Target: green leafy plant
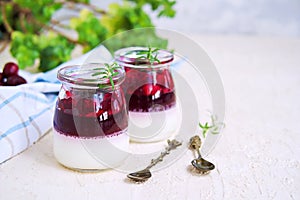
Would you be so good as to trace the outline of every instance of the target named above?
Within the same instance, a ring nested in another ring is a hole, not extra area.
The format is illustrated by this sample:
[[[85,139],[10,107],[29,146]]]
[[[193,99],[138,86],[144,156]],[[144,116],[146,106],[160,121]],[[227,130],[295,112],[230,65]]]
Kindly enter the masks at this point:
[[[94,70],[98,71],[94,73],[93,72],[92,76],[100,76],[99,79],[101,80],[105,79],[109,79],[112,88],[114,91],[115,86],[114,83],[113,78],[119,74],[119,73],[118,69],[122,69],[122,67],[120,66],[115,62],[111,64],[111,65],[107,63],[104,63],[105,68],[95,68]],[[103,88],[107,87],[107,84],[99,84],[99,88],[103,89]]]
[[[152,12],[156,13],[158,17],[174,17],[175,13],[174,6],[176,0],[123,0],[122,3],[111,3],[107,10],[100,9],[90,4],[89,0],[40,0],[36,1],[26,0],[0,0],[1,11],[0,18],[0,36],[2,47],[0,51],[4,49],[6,45],[10,44],[10,51],[13,57],[15,57],[21,69],[33,66],[38,66],[38,71],[47,71],[70,59],[73,49],[78,45],[82,47],[83,53],[90,50],[109,38],[117,34],[127,30],[149,27],[154,27],[148,13],[144,11],[145,6],[150,6]],[[133,32],[130,37],[121,35],[105,43],[111,52],[123,47],[127,47],[131,45],[139,45],[148,46],[149,41],[158,48],[167,48],[167,42],[165,39],[158,37],[153,29],[143,34],[139,31]],[[60,20],[55,19],[54,14],[61,9],[76,11],[79,15],[70,19],[70,23],[64,23]],[[75,33],[77,34],[69,34],[69,32]]]
[[[206,123],[202,124],[199,122],[199,126],[202,130],[202,134],[204,138],[205,138],[208,132],[212,134],[218,134],[220,133],[220,129],[224,127],[225,126],[224,123],[219,122],[217,121],[217,117],[213,115],[209,116],[211,117],[211,123],[209,126],[209,122],[204,122]]]
[[[144,51],[142,50],[137,53],[137,55],[141,55],[136,59],[143,59],[147,60],[150,64],[154,64],[152,63],[156,62],[160,63],[160,60],[157,58],[158,54],[159,48],[153,48],[149,47],[148,50],[144,50]]]

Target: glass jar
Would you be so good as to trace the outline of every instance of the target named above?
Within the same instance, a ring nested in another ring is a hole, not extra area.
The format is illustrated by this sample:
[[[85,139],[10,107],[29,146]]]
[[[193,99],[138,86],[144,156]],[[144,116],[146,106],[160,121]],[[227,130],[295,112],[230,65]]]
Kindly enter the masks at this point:
[[[132,141],[141,142],[153,142],[166,139],[176,132],[178,128],[179,117],[178,116],[178,109],[176,102],[175,88],[173,78],[170,70],[170,66],[174,58],[173,54],[165,50],[155,50],[152,53],[152,58],[147,58],[147,55],[151,49],[143,47],[131,47],[118,50],[115,54],[115,61],[125,68],[126,76],[124,83],[122,86],[124,91],[127,104],[129,111],[129,124],[128,133]]]
[[[86,65],[70,66],[59,69],[57,77],[62,83],[55,109],[53,124],[53,130],[54,138],[53,145],[55,157],[59,163],[69,168],[82,171],[90,171],[111,168],[120,164],[125,159],[127,150],[129,146],[129,138],[126,133],[128,125],[128,110],[126,106],[123,90],[120,86],[124,79],[124,69],[116,69],[117,75],[112,78],[113,84],[109,78],[98,77],[96,73],[104,70],[106,66],[102,64],[84,64]]]

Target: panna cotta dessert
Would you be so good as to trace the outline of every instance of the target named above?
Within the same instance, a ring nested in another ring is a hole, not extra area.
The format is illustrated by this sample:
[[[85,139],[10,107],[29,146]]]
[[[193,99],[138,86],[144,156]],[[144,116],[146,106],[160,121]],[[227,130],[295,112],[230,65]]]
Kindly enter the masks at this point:
[[[117,67],[111,69],[114,75],[109,77],[105,75],[105,71],[109,65],[97,64],[86,64],[86,65],[66,67],[59,70],[58,75],[58,79],[62,82],[62,86],[57,101],[55,108],[53,124],[53,131],[54,139],[53,144],[54,154],[58,162],[69,168],[82,171],[88,171],[112,168],[120,165],[127,155],[129,144],[129,138],[127,134],[128,120],[128,112],[123,91],[120,85],[124,79],[124,69]]]
[[[136,47],[131,47],[118,50],[115,54],[115,59],[120,65],[124,67],[126,73],[126,77],[122,87],[125,94],[126,101],[129,111],[129,122],[128,133],[132,141],[139,142],[154,142],[166,139],[175,134],[180,125],[180,112],[176,100],[175,88],[173,78],[170,70],[170,66],[174,58],[172,53],[168,51],[154,48]]]

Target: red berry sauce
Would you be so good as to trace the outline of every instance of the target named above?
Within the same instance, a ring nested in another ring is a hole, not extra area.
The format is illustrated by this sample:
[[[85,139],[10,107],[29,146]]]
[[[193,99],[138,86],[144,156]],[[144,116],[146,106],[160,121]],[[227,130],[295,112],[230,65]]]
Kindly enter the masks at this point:
[[[66,97],[57,101],[55,114],[54,117],[54,127],[56,131],[67,136],[86,138],[91,138],[109,136],[114,135],[127,128],[128,124],[127,118],[129,117],[125,106],[125,102],[121,100],[125,98],[120,98],[120,95],[123,95],[122,91],[109,93],[95,92],[95,90],[82,92],[83,91],[66,91]]]
[[[166,110],[175,106],[176,102],[176,97],[175,93],[174,84],[170,71],[167,69],[162,69],[158,70],[153,73],[152,69],[147,69],[139,70],[129,67],[125,67],[126,72],[126,76],[125,80],[123,84],[123,88],[128,105],[129,111],[140,112],[148,112],[161,111]]]

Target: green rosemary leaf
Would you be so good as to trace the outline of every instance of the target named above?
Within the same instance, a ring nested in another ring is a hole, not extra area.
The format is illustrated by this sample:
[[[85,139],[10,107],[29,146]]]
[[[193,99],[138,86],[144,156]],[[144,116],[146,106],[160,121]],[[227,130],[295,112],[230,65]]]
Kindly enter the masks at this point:
[[[103,68],[95,68],[92,70],[103,70]]]
[[[156,62],[160,63],[160,60],[156,57],[158,56],[157,52],[161,49],[157,48],[154,49],[150,47],[149,46],[148,50],[141,50],[135,54],[140,56],[136,58],[139,59],[143,59],[148,60],[150,64],[154,64],[152,63]]]
[[[108,63],[104,63],[104,64],[106,67],[107,70],[108,68],[109,70],[110,66]]]
[[[205,129],[205,131],[204,129],[202,133],[204,138],[206,137],[207,129]]]
[[[204,126],[199,122],[200,129],[201,127],[203,130]]]
[[[98,73],[102,74],[107,74],[107,72],[103,71]]]
[[[114,83],[113,78],[114,77],[119,74],[119,71],[116,70],[121,69],[122,69],[122,67],[118,65],[119,64],[115,62],[111,64],[111,65],[107,63],[104,63],[104,68],[95,68],[94,71],[95,69],[100,70],[102,70],[93,74],[92,75],[92,76],[96,76],[101,75],[100,79],[106,78],[104,79],[109,79],[112,89],[116,88],[115,87]],[[99,88],[104,88],[103,84],[99,84]],[[108,87],[107,84],[106,87]]]
[[[208,132],[209,133],[214,134],[218,134],[220,133],[220,129],[225,126],[223,123],[217,122],[217,118],[215,116],[211,116],[211,125],[209,125],[207,121],[204,125],[199,122],[199,126],[202,130],[203,137],[205,138]]]
[[[218,134],[220,132],[216,131],[211,131],[212,134]]]
[[[98,71],[100,72],[96,72],[93,74],[91,75],[94,76],[95,74],[99,75],[103,74],[107,74],[107,72],[103,71]]]
[[[107,85],[103,84],[98,84],[98,88],[101,89],[107,88]]]
[[[154,53],[160,50],[159,48],[156,48],[151,52]]]
[[[91,75],[93,76],[97,76],[103,74],[103,72],[97,72],[93,74]]]
[[[108,78],[110,79],[110,82],[113,90],[114,90],[114,86],[115,88],[114,83],[112,77]]]
[[[135,54],[138,55],[144,55],[148,53],[148,51],[146,50],[140,50],[140,51]]]
[[[122,69],[122,67],[117,64],[113,69]]]
[[[159,63],[160,63],[160,60],[156,58],[154,58],[154,62],[155,61]]]

